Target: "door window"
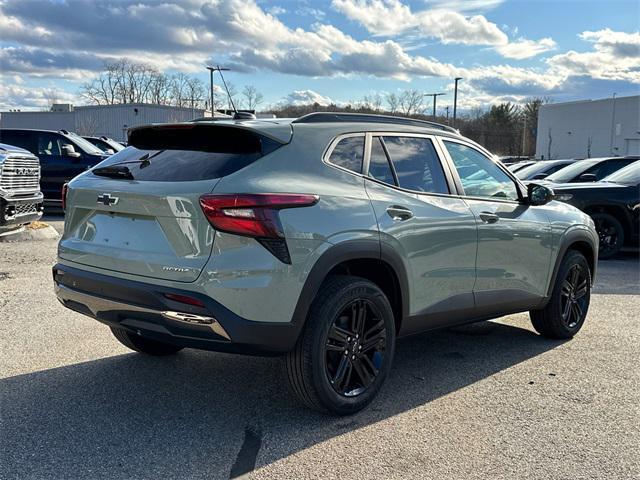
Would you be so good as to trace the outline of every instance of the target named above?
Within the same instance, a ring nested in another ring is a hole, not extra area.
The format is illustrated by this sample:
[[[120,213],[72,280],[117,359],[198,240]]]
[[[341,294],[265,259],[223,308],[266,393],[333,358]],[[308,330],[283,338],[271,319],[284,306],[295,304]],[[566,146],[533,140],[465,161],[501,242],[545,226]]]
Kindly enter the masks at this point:
[[[483,197],[497,199],[518,200],[518,194],[516,186],[512,179],[496,165],[493,161],[478,151],[465,145],[453,142],[443,141],[452,159],[461,181],[466,196]]]
[[[373,137],[372,140],[369,169],[369,175],[374,178],[385,183],[392,185],[396,184],[388,159],[379,137]]]
[[[625,166],[633,162],[633,160],[616,159],[614,160],[609,160],[601,162],[587,170],[588,171],[584,173],[588,173],[596,175],[596,180],[600,180],[613,173]]]
[[[419,192],[449,194],[449,190],[441,163],[431,140],[426,138],[417,137],[383,136],[383,140],[395,170],[398,181],[400,187]]]
[[[54,134],[45,133],[41,133],[37,135],[37,145],[38,155],[51,156],[55,155],[60,157],[61,153],[61,141],[60,137]]]
[[[329,160],[333,165],[339,166],[357,173],[361,173],[364,153],[364,136],[357,136],[344,138],[336,145],[331,154]]]

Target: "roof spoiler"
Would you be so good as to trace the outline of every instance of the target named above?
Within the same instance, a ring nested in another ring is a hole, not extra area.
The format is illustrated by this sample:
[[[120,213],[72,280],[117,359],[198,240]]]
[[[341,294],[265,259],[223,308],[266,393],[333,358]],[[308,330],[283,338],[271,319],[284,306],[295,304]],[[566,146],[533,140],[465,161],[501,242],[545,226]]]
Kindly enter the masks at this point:
[[[276,141],[248,128],[234,125],[209,123],[180,123],[176,124],[158,124],[135,127],[128,130],[128,145],[145,150],[185,150],[235,154],[250,154],[259,153],[266,154],[265,149],[272,149],[281,146],[281,142],[273,145]]]

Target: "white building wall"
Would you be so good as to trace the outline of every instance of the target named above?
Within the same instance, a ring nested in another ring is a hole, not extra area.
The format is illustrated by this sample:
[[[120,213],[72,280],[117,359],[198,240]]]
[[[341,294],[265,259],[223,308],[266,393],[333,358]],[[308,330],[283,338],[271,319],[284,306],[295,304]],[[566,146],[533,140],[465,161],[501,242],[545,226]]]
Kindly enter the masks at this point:
[[[0,118],[0,126],[6,128],[25,128],[55,130],[65,129],[86,136],[98,136],[105,135],[119,141],[125,141],[127,128],[152,123],[170,123],[187,121],[204,116],[205,110],[167,106],[141,104],[123,104],[119,105],[85,106],[75,107],[73,112],[3,112]]]
[[[598,100],[543,105],[540,109],[538,120],[536,150],[536,158],[555,159],[634,155],[640,155],[640,96],[633,96]]]

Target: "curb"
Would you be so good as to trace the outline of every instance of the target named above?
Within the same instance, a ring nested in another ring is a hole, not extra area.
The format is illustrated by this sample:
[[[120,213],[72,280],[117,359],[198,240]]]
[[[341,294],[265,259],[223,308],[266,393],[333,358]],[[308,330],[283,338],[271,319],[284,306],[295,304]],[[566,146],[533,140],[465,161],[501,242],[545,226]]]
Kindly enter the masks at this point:
[[[25,228],[0,236],[0,243],[11,243],[23,241],[34,241],[54,239],[60,238],[58,232],[51,226],[47,224],[43,224],[47,225],[40,228]]]

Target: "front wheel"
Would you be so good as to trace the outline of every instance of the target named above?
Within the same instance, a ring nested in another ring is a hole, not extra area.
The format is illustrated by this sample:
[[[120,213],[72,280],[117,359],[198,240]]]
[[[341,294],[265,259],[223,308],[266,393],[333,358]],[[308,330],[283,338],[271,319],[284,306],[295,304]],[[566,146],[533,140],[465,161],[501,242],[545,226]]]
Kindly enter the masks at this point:
[[[592,216],[599,238],[599,259],[608,259],[616,255],[622,247],[624,242],[624,230],[620,222],[613,216],[607,213],[594,213]]]
[[[395,346],[395,325],[392,309],[384,293],[372,282],[358,277],[346,276],[331,276],[324,282],[310,309],[304,330],[294,349],[286,357],[286,366],[289,382],[295,395],[308,407],[321,411],[339,415],[353,414],[368,405],[379,391],[391,367]]]
[[[562,261],[558,273],[551,297],[544,309],[531,311],[530,316],[534,329],[543,336],[558,339],[565,339],[572,338],[581,328],[584,323],[590,302],[591,274],[588,262],[580,252],[570,250]]]

